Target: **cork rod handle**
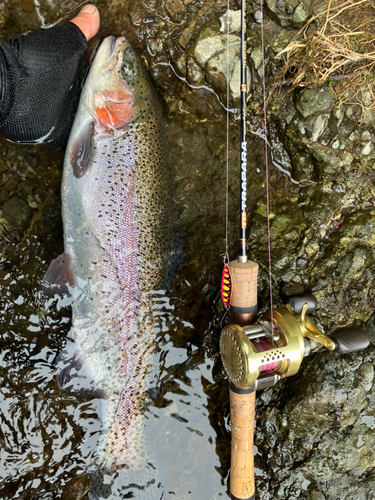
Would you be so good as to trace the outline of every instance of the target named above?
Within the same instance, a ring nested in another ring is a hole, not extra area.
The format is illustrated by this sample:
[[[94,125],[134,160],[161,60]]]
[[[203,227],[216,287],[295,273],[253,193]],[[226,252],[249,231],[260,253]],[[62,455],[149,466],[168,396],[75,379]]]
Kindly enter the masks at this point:
[[[255,401],[255,390],[251,389],[239,389],[231,384],[230,385],[231,433],[231,461],[230,488],[231,498],[234,500],[255,500],[254,464],[253,439],[254,435]]]
[[[245,263],[237,261],[231,261],[228,265],[232,283],[232,294],[230,303],[231,309],[231,322],[243,326],[252,324],[256,321],[257,307],[257,282],[258,264],[250,260]]]

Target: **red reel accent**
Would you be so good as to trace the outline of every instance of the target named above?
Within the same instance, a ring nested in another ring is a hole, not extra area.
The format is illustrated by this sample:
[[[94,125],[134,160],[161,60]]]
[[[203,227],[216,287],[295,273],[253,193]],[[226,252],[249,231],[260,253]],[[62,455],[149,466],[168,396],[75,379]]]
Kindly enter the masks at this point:
[[[226,308],[229,308],[232,292],[232,285],[231,278],[228,266],[224,264],[222,275],[221,286],[221,298],[223,303]]]
[[[252,342],[252,343],[254,347],[257,352],[264,352],[269,351],[276,347],[273,342],[272,342],[268,340],[262,340],[258,339],[258,340]],[[277,369],[280,363],[279,361],[271,361],[270,363],[265,365],[260,368],[260,371],[265,371],[270,373],[274,373]]]

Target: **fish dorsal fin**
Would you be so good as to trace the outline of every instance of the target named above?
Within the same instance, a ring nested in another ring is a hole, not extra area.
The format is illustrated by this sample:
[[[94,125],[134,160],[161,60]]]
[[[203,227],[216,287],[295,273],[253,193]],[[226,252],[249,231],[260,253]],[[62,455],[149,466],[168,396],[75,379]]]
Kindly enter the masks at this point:
[[[71,148],[70,153],[70,160],[73,170],[74,175],[76,178],[80,178],[85,175],[88,170],[91,157],[92,147],[92,140],[94,129],[94,121],[87,121],[84,126]]]
[[[69,253],[64,253],[52,260],[47,270],[43,280],[43,293],[48,296],[52,297],[55,295],[64,295],[69,293],[69,287],[75,286],[75,277],[73,261]]]

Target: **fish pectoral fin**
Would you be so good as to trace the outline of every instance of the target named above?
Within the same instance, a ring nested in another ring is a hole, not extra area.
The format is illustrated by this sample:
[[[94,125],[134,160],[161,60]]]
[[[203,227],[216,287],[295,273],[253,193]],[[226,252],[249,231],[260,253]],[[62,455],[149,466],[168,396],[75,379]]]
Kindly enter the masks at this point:
[[[70,153],[70,162],[72,166],[74,175],[76,178],[80,178],[84,176],[88,170],[91,157],[92,147],[92,138],[94,130],[94,122],[91,120],[85,123],[83,127],[76,140],[71,148]]]
[[[64,295],[69,293],[69,287],[75,287],[75,275],[73,261],[69,253],[64,253],[52,260],[43,279],[43,293],[48,296],[52,297],[55,295]]]

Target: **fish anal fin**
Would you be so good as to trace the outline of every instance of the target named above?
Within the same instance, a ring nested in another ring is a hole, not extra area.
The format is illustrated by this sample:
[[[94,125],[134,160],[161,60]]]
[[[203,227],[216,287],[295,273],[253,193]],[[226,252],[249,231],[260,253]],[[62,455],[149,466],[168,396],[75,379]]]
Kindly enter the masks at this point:
[[[47,270],[43,280],[43,293],[48,296],[52,297],[55,295],[64,295],[69,293],[69,287],[75,287],[75,277],[73,261],[69,253],[64,253],[52,260]]]
[[[77,139],[72,146],[70,150],[70,162],[72,166],[74,175],[78,179],[84,176],[87,172],[89,167],[89,163],[91,158],[92,146],[92,139],[94,131],[94,121],[88,121],[84,126]]]

